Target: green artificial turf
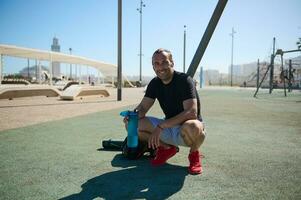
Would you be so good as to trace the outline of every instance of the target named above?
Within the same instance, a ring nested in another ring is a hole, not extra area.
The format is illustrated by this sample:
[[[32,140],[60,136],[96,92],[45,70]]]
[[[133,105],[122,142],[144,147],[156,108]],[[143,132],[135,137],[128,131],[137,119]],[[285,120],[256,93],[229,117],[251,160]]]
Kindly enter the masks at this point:
[[[202,175],[192,176],[187,173],[187,157],[189,149],[180,147],[180,152],[168,161],[167,165],[157,168],[150,167],[148,157],[135,161],[126,160],[118,151],[107,151],[99,150],[102,140],[110,139],[123,140],[126,134],[123,128],[122,118],[118,115],[120,111],[134,108],[134,106],[107,111],[15,129],[0,132],[0,199],[63,199],[67,200],[78,199],[176,199],[301,199],[301,92],[296,92],[284,98],[283,91],[275,91],[270,95],[263,91],[259,91],[258,98],[253,98],[253,91],[247,90],[200,90],[202,105],[202,113],[205,120],[207,135],[205,142],[201,149],[204,155],[203,162],[204,171]],[[152,115],[163,115],[157,103],[151,111]]]

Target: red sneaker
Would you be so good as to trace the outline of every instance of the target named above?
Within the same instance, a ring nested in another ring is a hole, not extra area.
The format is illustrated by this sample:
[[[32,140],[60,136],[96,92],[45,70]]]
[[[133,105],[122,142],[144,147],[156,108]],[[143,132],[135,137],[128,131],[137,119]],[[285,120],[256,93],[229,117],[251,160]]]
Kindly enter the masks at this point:
[[[156,152],[156,156],[155,158],[151,160],[151,164],[154,166],[159,166],[165,164],[167,160],[173,156],[177,153],[177,148],[174,146],[173,146],[169,148],[165,148],[160,146],[160,148],[159,146]]]
[[[188,157],[190,164],[190,166],[188,168],[189,173],[192,174],[201,174],[203,170],[202,171],[201,158],[199,151],[193,151],[195,152],[191,152]]]

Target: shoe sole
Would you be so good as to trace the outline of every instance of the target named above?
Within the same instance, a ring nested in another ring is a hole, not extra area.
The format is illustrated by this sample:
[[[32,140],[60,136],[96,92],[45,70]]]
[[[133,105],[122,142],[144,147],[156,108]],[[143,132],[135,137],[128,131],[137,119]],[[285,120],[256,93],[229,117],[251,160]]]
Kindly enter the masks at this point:
[[[167,160],[174,156],[177,152],[174,153],[174,154],[167,159],[164,163],[154,164],[153,165],[153,160],[151,160],[151,165],[155,167],[164,165],[165,163],[166,165]]]
[[[189,174],[193,175],[197,175],[202,174],[203,171],[197,172],[193,172],[188,169]]]

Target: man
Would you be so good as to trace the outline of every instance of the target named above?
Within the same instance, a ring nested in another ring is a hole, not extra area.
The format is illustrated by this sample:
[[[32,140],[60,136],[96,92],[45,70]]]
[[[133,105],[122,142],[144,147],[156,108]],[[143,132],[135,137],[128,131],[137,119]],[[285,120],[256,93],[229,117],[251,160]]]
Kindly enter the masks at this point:
[[[157,149],[155,158],[151,162],[153,166],[157,166],[165,164],[167,160],[177,153],[177,146],[183,146],[190,147],[190,153],[188,157],[190,164],[188,168],[189,173],[194,174],[198,174],[202,173],[202,167],[199,149],[205,138],[204,128],[200,114],[200,105],[198,96],[194,82],[191,77],[183,73],[176,72],[174,69],[174,64],[171,52],[168,50],[160,48],[154,52],[152,59],[153,68],[157,76],[151,80],[147,88],[145,95],[140,103],[137,107],[139,119],[138,129],[139,139],[142,142],[148,142],[148,148]],[[153,117],[146,117],[146,114],[153,105],[157,98],[165,115],[165,119],[160,119]],[[128,122],[125,118],[124,123]]]

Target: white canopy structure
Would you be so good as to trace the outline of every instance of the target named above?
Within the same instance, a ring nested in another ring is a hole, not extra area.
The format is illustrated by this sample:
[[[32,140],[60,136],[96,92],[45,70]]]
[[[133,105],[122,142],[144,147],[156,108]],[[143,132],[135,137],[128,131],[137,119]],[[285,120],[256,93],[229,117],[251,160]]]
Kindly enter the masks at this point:
[[[115,65],[99,61],[94,60],[79,56],[66,54],[57,52],[34,49],[14,46],[12,45],[6,45],[0,44],[0,83],[1,85],[2,77],[2,71],[3,66],[2,61],[2,56],[20,57],[21,58],[35,59],[41,61],[50,61],[50,74],[52,78],[52,65],[51,63],[54,62],[66,63],[75,64],[81,66],[89,66],[95,68],[103,74],[103,76],[115,77],[117,73],[117,66]]]

